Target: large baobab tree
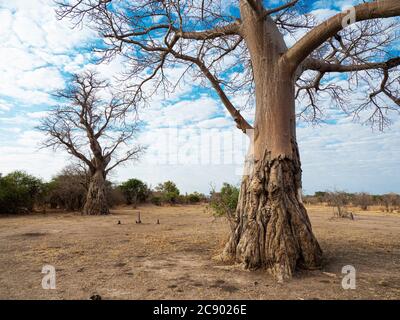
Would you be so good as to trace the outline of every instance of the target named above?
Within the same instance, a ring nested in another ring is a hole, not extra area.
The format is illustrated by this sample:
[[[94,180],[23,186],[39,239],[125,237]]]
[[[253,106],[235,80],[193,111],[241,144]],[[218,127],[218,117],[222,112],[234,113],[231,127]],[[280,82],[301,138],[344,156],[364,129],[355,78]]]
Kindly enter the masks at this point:
[[[126,79],[132,102],[145,99],[157,89],[168,90],[175,87],[168,80],[165,70],[181,63],[187,66],[186,73],[211,86],[235,121],[238,128],[252,136],[253,150],[252,169],[243,177],[235,221],[236,226],[221,256],[223,259],[240,262],[249,269],[265,267],[278,279],[290,278],[296,267],[310,269],[320,267],[322,254],[301,199],[301,168],[296,136],[296,114],[311,120],[319,120],[322,110],[319,101],[329,98],[346,112],[365,118],[366,112],[371,112],[368,118],[372,124],[386,125],[388,112],[399,109],[399,71],[400,59],[390,45],[396,40],[396,16],[400,16],[400,0],[359,1],[359,5],[339,13],[320,23],[315,22],[307,7],[312,1],[278,1],[244,0],[231,1],[215,0],[154,0],[148,1],[73,0],[59,2],[58,18],[70,18],[78,24],[87,22],[105,40],[100,49],[105,60],[121,54],[130,66]],[[239,112],[246,103],[255,104],[255,117],[253,126]],[[356,107],[347,103],[357,86],[361,87],[364,100]],[[296,113],[296,98],[303,109]]]
[[[87,195],[83,210],[84,215],[104,215],[109,213],[109,208],[106,197],[106,178],[108,173],[123,162],[137,159],[142,150],[141,146],[128,147],[120,156],[118,150],[133,138],[137,129],[135,122],[126,124],[127,111],[125,103],[109,90],[110,86],[106,81],[98,79],[95,73],[89,71],[74,76],[72,82],[63,90],[56,94],[61,104],[53,107],[42,121],[38,129],[45,133],[48,138],[42,143],[44,147],[50,147],[54,149],[62,148],[88,168],[89,182]]]

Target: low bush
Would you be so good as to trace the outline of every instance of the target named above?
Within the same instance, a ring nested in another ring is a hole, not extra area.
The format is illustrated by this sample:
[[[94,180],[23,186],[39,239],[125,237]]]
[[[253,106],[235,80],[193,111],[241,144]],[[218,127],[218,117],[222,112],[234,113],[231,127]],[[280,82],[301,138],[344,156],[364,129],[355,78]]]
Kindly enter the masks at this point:
[[[205,195],[197,192],[193,192],[193,193],[186,195],[187,202],[190,203],[197,203],[201,202],[206,201],[206,199]]]
[[[134,205],[135,208],[138,203],[144,202],[147,200],[150,194],[150,191],[147,185],[143,182],[137,179],[130,179],[120,185],[119,187],[123,194],[125,198],[126,204],[130,205]]]
[[[160,206],[162,205],[162,201],[161,197],[153,195],[150,198],[150,202],[155,205]]]
[[[158,184],[155,189],[158,194],[160,195],[161,201],[162,202],[164,203],[175,204],[179,202],[179,198],[180,192],[175,183],[171,181],[166,181],[166,182]]]
[[[89,176],[84,170],[75,166],[69,166],[65,168],[49,182],[48,187],[47,202],[51,208],[55,208],[64,209],[70,211],[78,211],[82,209],[84,205],[89,183]]]
[[[35,205],[43,195],[45,189],[43,183],[40,179],[21,171],[15,171],[3,177],[0,174],[0,213],[6,214],[27,213],[33,211]]]
[[[227,218],[232,229],[234,225],[234,218],[236,209],[238,202],[240,189],[239,188],[227,183],[223,183],[221,190],[217,193],[214,189],[211,193],[210,201],[209,203],[209,207],[214,215],[214,216],[219,217],[223,217]]]

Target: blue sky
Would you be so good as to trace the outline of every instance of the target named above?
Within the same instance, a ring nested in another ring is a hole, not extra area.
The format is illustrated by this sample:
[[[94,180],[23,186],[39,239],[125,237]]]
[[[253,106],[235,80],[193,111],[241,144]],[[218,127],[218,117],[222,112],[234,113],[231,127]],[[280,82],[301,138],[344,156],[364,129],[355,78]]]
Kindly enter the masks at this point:
[[[124,62],[118,58],[109,64],[96,66],[91,63],[92,54],[85,49],[89,43],[95,41],[95,36],[90,29],[71,30],[66,21],[57,21],[54,15],[54,4],[47,0],[0,0],[0,172],[4,174],[14,170],[24,170],[47,180],[71,161],[62,151],[39,150],[38,145],[44,136],[33,128],[54,102],[49,94],[53,90],[64,86],[69,74],[89,68],[96,68],[105,78],[111,78],[124,69]],[[151,105],[141,112],[141,119],[147,123],[146,128],[139,136],[139,142],[149,146],[147,153],[139,163],[132,163],[118,169],[112,174],[111,179],[117,182],[132,177],[137,177],[152,185],[168,179],[174,180],[183,192],[199,191],[208,192],[211,184],[219,187],[223,181],[239,183],[242,163],[247,145],[246,140],[234,126],[233,122],[211,90],[186,81],[180,85],[174,93],[167,97],[160,95],[154,97]],[[305,193],[334,188],[350,191],[366,191],[375,193],[400,192],[400,171],[398,167],[400,160],[400,118],[393,118],[393,125],[382,133],[356,123],[337,112],[330,112],[330,122],[314,127],[300,122],[298,128],[298,138],[303,167],[303,184]],[[360,1],[321,1],[313,1],[310,8],[321,17],[328,16],[343,7]],[[178,67],[166,71],[171,78],[178,77],[183,70]],[[252,116],[252,109],[244,113],[249,120]]]

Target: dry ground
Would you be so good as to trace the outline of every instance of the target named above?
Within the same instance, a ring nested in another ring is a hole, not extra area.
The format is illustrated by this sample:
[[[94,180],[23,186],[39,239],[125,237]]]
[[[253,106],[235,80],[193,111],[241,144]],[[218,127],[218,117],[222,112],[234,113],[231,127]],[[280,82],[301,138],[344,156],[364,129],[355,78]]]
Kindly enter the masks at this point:
[[[0,218],[0,299],[87,299],[94,294],[100,294],[105,299],[400,299],[400,215],[384,214],[378,212],[356,213],[356,220],[332,219],[331,209],[324,207],[310,207],[309,212],[315,233],[323,249],[326,262],[322,271],[299,272],[294,279],[283,284],[276,283],[269,275],[262,271],[251,272],[242,270],[236,266],[227,266],[211,259],[221,248],[227,236],[227,226],[224,220],[214,220],[202,205],[192,206],[162,207],[147,206],[135,210],[124,208],[113,211],[112,215],[104,217],[93,217],[62,213]],[[44,264],[55,265],[57,278],[57,290],[42,290],[41,285],[41,269]],[[341,286],[342,266],[352,264],[357,270],[357,290],[343,290]],[[137,210],[141,212],[143,224],[135,224]],[[158,218],[161,224],[155,224]]]

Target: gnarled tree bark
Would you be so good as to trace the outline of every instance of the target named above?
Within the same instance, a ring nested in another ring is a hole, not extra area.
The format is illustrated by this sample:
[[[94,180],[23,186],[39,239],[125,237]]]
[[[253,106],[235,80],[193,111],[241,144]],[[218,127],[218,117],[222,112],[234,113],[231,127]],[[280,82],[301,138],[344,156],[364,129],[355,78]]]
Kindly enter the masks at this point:
[[[244,177],[241,186],[238,206],[236,212],[236,226],[223,252],[222,257],[225,261],[236,261],[242,263],[248,269],[266,268],[280,281],[291,277],[296,268],[313,269],[318,268],[321,264],[322,252],[316,239],[313,234],[310,221],[300,196],[301,184],[301,169],[297,156],[293,159],[288,157],[280,156],[271,159],[271,152],[266,152],[263,158],[255,161],[253,173]],[[294,142],[293,148],[298,149]]]
[[[90,215],[105,215],[109,214],[109,206],[107,201],[106,192],[106,184],[105,186],[106,180],[103,171],[97,170],[91,177],[89,187],[87,194],[86,201],[83,210],[83,214]]]

